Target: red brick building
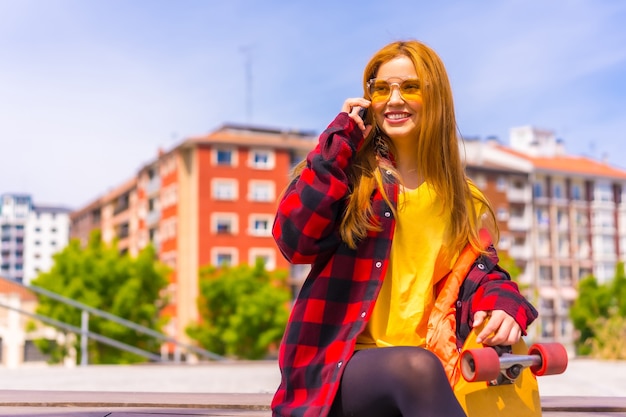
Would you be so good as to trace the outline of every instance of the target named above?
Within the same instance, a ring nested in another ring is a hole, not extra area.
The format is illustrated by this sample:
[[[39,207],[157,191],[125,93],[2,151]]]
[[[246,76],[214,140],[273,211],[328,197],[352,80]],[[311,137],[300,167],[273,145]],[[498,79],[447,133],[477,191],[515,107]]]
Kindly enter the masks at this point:
[[[106,240],[118,237],[123,244],[119,248],[134,254],[151,242],[156,246],[160,260],[172,268],[168,293],[171,303],[165,311],[171,318],[166,333],[181,340],[186,340],[185,327],[199,318],[196,305],[199,290],[198,271],[202,266],[228,264],[254,264],[257,258],[262,258],[269,270],[291,268],[278,250],[270,234],[277,200],[288,182],[290,169],[317,143],[317,136],[308,133],[257,128],[245,126],[226,125],[207,135],[188,139],[168,151],[160,151],[157,158],[140,169],[135,178],[72,214],[72,237],[85,238],[92,228],[100,227]]]

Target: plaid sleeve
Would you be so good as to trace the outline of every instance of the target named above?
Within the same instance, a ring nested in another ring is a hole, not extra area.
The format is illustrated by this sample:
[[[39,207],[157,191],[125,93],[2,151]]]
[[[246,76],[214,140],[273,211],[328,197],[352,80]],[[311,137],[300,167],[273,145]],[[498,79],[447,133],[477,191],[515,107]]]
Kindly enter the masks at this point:
[[[338,225],[342,216],[345,200],[349,190],[347,171],[354,155],[363,142],[363,134],[347,113],[340,113],[320,136],[318,146],[308,154],[306,166],[300,175],[288,187],[279,204],[273,227],[273,235],[283,255],[292,263],[313,263],[317,257],[334,249],[341,241],[338,230]]]
[[[470,331],[472,318],[475,312],[482,311],[502,310],[514,318],[525,334],[528,327],[538,316],[537,311],[527,299],[520,293],[517,283],[511,280],[510,275],[498,265],[498,257],[494,247],[490,246],[485,254],[478,257],[460,289],[460,315],[457,323],[461,342]]]
[[[517,283],[511,280],[509,274],[496,264],[494,269],[484,275],[483,279],[478,283],[478,287],[473,297],[471,305],[471,318],[478,311],[487,311],[502,310],[514,318],[521,328],[524,336],[529,325],[537,318],[538,314],[536,310],[532,305],[520,292]]]

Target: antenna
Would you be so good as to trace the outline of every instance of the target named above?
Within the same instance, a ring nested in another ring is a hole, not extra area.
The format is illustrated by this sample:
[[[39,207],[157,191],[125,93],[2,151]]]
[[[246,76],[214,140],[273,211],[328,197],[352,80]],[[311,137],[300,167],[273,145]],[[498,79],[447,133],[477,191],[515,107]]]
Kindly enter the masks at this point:
[[[246,111],[247,121],[249,125],[252,120],[252,53],[253,45],[247,45],[240,48],[240,52],[244,54],[245,81],[246,81]]]

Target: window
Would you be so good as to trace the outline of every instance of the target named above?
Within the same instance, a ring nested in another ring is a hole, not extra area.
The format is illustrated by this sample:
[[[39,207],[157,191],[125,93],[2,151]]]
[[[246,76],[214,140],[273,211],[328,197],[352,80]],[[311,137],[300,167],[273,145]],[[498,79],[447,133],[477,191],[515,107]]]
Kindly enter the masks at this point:
[[[484,174],[476,174],[474,180],[474,181],[476,185],[479,189],[484,189],[487,185],[487,180]]]
[[[248,198],[252,201],[273,202],[275,199],[275,186],[274,182],[270,181],[262,181],[254,180],[249,182],[249,194]]]
[[[271,271],[276,268],[276,257],[275,250],[271,248],[251,248],[249,254],[249,265],[255,265],[258,259],[262,260],[266,270]]]
[[[275,166],[275,154],[273,150],[251,149],[250,152],[249,166],[253,168],[260,169],[273,169]]]
[[[160,237],[164,240],[172,239],[177,236],[177,217],[171,217],[166,219],[165,219],[160,222],[160,229],[158,233]]]
[[[212,180],[212,194],[214,199],[219,200],[235,200],[238,198],[237,181],[233,179],[222,179],[216,178]]]
[[[213,213],[211,216],[211,227],[213,232],[217,234],[238,234],[238,218],[237,214],[231,213]]]
[[[232,163],[232,152],[227,150],[218,150],[217,153],[217,164],[220,165],[231,165]]]
[[[562,188],[560,184],[555,184],[554,187],[553,192],[554,190],[554,198],[559,199],[563,198]]]
[[[542,184],[537,182],[533,186],[533,196],[536,198],[540,197],[544,197],[543,193],[543,189]]]
[[[549,213],[547,209],[537,209],[536,212],[536,217],[538,225],[543,226],[549,226],[550,222],[549,215]]]
[[[164,208],[171,206],[176,205],[178,201],[178,187],[176,183],[174,183],[169,185],[162,188],[160,192],[161,197],[160,200]]]
[[[539,269],[539,284],[545,286],[551,286],[553,283],[552,268],[549,266],[540,266]]]
[[[238,253],[236,248],[224,247],[215,247],[211,249],[211,259],[214,266],[232,266],[238,264]]]
[[[558,227],[562,230],[567,230],[569,226],[569,218],[567,212],[567,211],[559,209],[558,209],[556,215],[557,213],[557,223]]]
[[[273,222],[273,216],[264,214],[252,214],[249,219],[249,234],[255,236],[271,236],[271,230]]]
[[[215,229],[218,234],[231,234],[232,232],[232,225],[229,219],[219,219],[216,224],[216,229]]]
[[[572,195],[572,200],[574,200],[578,201],[582,200],[582,195],[581,188],[580,186],[575,184],[574,186],[573,184],[571,189]]]
[[[498,176],[497,178],[496,187],[498,191],[505,191],[507,187],[507,181],[505,177],[503,176]]]
[[[231,266],[232,264],[232,255],[229,253],[218,253],[217,256],[217,262],[216,262],[218,266]]]
[[[593,216],[594,222],[594,226],[604,228],[610,229],[614,228],[614,217],[612,212],[606,210],[598,211],[594,212]]]
[[[213,151],[213,161],[214,165],[225,166],[237,166],[237,155],[236,148],[228,147],[222,147],[220,148],[215,148]]]
[[[496,216],[498,220],[503,221],[505,221],[509,219],[509,213],[506,207],[499,207],[497,210]]]
[[[613,194],[611,186],[609,183],[602,182],[598,182],[595,187],[594,194],[594,201],[611,202],[613,199]]]

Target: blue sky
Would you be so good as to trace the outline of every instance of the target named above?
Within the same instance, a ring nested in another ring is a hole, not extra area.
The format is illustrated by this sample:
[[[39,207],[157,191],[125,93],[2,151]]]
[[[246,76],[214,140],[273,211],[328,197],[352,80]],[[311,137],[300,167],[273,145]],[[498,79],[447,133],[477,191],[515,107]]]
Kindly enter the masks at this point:
[[[37,203],[80,207],[134,175],[141,166],[156,157],[159,147],[169,149],[187,137],[205,134],[228,122],[320,132],[334,118],[345,98],[360,95],[362,70],[371,55],[386,43],[401,39],[418,39],[432,46],[444,60],[452,83],[460,132],[467,137],[497,136],[506,144],[510,127],[530,125],[554,131],[571,154],[608,159],[609,164],[626,169],[626,2],[619,0],[462,0],[401,2],[336,0],[298,1],[258,0],[0,0],[0,192],[29,192]]]

